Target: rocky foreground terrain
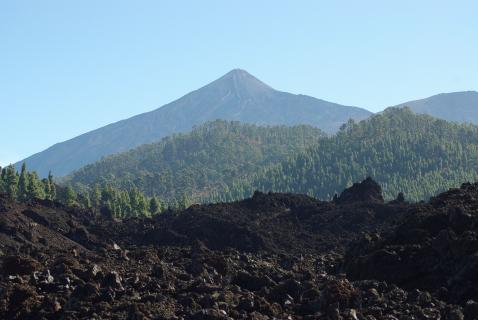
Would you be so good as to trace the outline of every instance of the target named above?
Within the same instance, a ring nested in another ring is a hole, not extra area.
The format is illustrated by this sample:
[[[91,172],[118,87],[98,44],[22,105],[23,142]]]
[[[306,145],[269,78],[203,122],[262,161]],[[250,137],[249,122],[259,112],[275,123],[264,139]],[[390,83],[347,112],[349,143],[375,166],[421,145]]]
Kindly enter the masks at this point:
[[[250,199],[229,204],[195,205],[182,212],[167,212],[152,219],[134,219],[116,221],[46,201],[15,203],[0,195],[0,319],[351,319],[478,319],[478,206],[478,185],[464,184],[461,188],[448,191],[425,203],[407,204],[401,196],[387,204],[383,200],[380,187],[370,178],[346,190],[332,202],[324,202],[302,195],[257,193]]]

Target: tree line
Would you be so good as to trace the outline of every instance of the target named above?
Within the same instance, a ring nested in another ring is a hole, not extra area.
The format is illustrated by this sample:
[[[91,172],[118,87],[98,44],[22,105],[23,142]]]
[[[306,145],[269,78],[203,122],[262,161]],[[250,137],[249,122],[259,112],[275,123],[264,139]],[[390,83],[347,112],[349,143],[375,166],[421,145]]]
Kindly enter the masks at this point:
[[[0,170],[0,193],[4,193],[11,199],[16,201],[23,202],[34,199],[57,201],[71,207],[77,207],[91,210],[101,214],[110,215],[114,217],[121,218],[148,216],[159,214],[165,210],[172,209],[184,209],[190,205],[189,199],[185,196],[177,200],[165,202],[161,201],[157,196],[147,196],[136,188],[128,190],[121,190],[113,187],[107,183],[101,184],[95,184],[93,187],[80,190],[75,190],[71,185],[63,186],[59,186],[55,183],[53,175],[50,173],[47,178],[40,179],[37,173],[34,171],[29,172],[24,162],[19,173],[12,164]]]
[[[8,166],[4,168],[0,168],[1,173],[0,178],[0,193],[5,193],[12,199],[23,201],[36,198],[41,199],[56,200],[56,187],[51,172],[46,179],[40,179],[36,172],[28,172],[25,165],[23,163],[20,174],[13,165]]]

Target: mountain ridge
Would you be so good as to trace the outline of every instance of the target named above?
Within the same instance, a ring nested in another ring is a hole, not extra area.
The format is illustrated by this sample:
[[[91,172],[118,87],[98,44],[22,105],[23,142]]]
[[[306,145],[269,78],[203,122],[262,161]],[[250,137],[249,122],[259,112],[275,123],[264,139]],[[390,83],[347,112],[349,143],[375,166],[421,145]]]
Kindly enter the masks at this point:
[[[470,122],[468,123],[478,124],[478,91],[468,90],[466,91],[461,91],[436,94],[426,98],[418,99],[399,104],[393,107],[402,107],[406,106],[416,113],[426,114],[449,121],[452,121],[461,123]]]
[[[62,176],[108,155],[129,150],[140,145],[157,141],[170,134],[190,131],[193,126],[217,119],[239,121],[250,124],[265,125],[291,125],[302,124],[311,125],[330,133],[335,131],[350,118],[360,120],[369,116],[372,112],[356,107],[345,106],[303,95],[297,95],[276,90],[262,82],[242,69],[234,69],[220,78],[157,109],[128,118],[85,133],[76,137],[54,145],[17,163],[16,167],[20,167],[22,162],[26,162],[28,167],[44,176],[51,170],[56,176]]]

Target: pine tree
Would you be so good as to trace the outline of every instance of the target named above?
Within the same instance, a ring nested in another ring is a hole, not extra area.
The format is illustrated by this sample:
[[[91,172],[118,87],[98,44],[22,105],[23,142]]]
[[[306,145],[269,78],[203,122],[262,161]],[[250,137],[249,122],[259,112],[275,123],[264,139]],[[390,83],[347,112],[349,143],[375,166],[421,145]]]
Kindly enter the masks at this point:
[[[84,207],[88,208],[89,210],[92,206],[92,204],[90,196],[88,192],[86,192],[83,196],[83,201]]]
[[[5,187],[6,191],[10,198],[15,199],[17,194],[18,182],[18,177],[15,169],[13,165],[9,165],[5,171]]]
[[[92,202],[93,207],[98,208],[102,207],[101,206],[101,192],[100,188],[98,184],[95,184],[95,186],[92,192],[91,200]]]
[[[4,180],[4,173],[3,175],[4,170],[0,165],[0,193],[6,193],[6,188]]]
[[[130,198],[130,203],[132,211],[132,215],[136,217],[146,215],[148,211],[147,209],[148,207],[148,203],[146,198],[138,189],[134,187],[130,192],[129,194]]]
[[[65,201],[66,205],[71,206],[77,206],[78,204],[77,199],[77,195],[73,188],[72,188],[70,184],[66,189],[65,194]]]
[[[159,200],[156,196],[154,196],[150,198],[149,205],[149,212],[153,215],[160,213],[161,209],[161,204]]]
[[[50,198],[51,192],[50,185],[48,179],[45,178],[41,180],[41,184],[42,182],[45,198],[45,199],[49,200],[53,200]]]
[[[49,171],[48,178],[48,183],[49,187],[48,188],[49,192],[47,195],[48,199],[51,200],[55,200],[56,198],[56,185],[55,185],[53,176],[51,171]]]
[[[39,179],[39,178],[36,172],[31,172],[26,174],[27,178],[26,193],[26,199],[33,199],[37,198],[39,199],[43,199],[45,198],[44,187]]]
[[[187,194],[183,194],[183,195],[179,201],[178,205],[178,209],[186,209],[190,206],[191,202]]]
[[[21,201],[23,201],[29,198],[28,192],[29,186],[29,180],[28,173],[26,169],[26,165],[27,164],[23,163],[21,169],[21,171],[18,183],[17,198]]]

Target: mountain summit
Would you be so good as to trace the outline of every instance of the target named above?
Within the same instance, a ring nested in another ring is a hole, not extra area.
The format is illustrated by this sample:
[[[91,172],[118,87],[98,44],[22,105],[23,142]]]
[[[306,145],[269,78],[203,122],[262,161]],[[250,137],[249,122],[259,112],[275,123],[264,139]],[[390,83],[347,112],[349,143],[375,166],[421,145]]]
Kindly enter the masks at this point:
[[[190,131],[195,126],[215,119],[231,120],[260,125],[285,125],[308,124],[330,133],[334,132],[349,119],[361,120],[368,117],[371,113],[364,109],[336,104],[304,95],[296,95],[275,90],[242,69],[234,69],[211,83],[153,111],[141,114],[103,127],[55,145],[16,164],[18,167],[24,161],[31,170],[35,170],[44,177],[50,169],[56,176],[63,176],[85,165],[96,161],[105,156],[131,149],[142,144],[151,143],[171,134]]]
[[[229,72],[220,78],[206,86],[210,89],[217,90],[216,93],[223,93],[227,94],[229,92],[235,94],[239,97],[254,96],[265,94],[271,94],[275,91],[272,88],[244,70],[242,69],[234,69]]]

